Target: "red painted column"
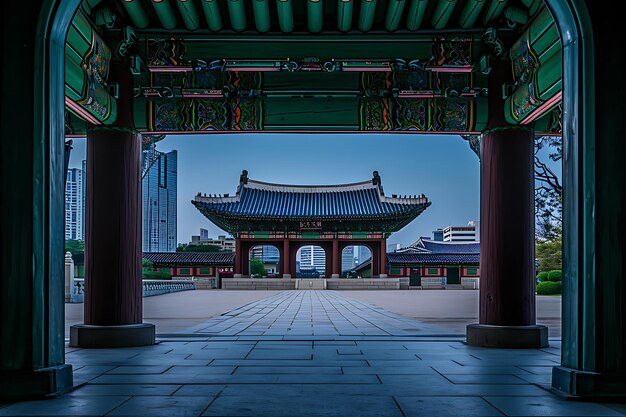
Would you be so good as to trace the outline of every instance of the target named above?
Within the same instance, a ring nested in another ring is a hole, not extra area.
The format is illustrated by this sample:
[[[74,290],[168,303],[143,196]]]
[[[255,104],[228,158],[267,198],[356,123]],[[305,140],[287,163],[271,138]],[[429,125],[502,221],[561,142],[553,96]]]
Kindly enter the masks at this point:
[[[379,276],[383,277],[387,275],[386,268],[386,239],[381,239],[380,244],[380,259]]]
[[[536,325],[535,315],[534,232],[534,135],[531,127],[508,125],[504,119],[504,104],[500,93],[502,83],[510,79],[510,61],[501,61],[490,74],[489,89],[497,94],[489,94],[489,124],[481,139],[480,196],[481,266],[479,324],[467,326],[467,341],[470,345],[497,347],[536,347],[547,346],[547,327]]]
[[[86,212],[84,323],[89,326],[78,325],[71,328],[70,345],[85,347],[108,347],[154,344],[154,325],[142,325],[141,229],[142,205],[141,198],[141,136],[134,130],[133,111],[133,80],[130,72],[123,62],[111,61],[109,80],[118,83],[117,116],[113,125],[89,127],[87,134],[87,155],[85,208]]]
[[[241,252],[242,254],[241,242],[240,238],[235,238],[235,253],[234,268],[233,270],[235,275],[240,275],[242,274],[241,261]]]
[[[332,273],[331,278],[339,278],[341,271],[340,272],[341,259],[341,253],[339,249],[339,243],[337,239],[333,239],[332,244]]]
[[[289,239],[285,238],[283,241],[283,252],[282,250],[283,255],[282,264],[283,262],[282,269],[282,273],[283,277],[291,277],[290,274],[291,274],[290,267],[290,243]]]

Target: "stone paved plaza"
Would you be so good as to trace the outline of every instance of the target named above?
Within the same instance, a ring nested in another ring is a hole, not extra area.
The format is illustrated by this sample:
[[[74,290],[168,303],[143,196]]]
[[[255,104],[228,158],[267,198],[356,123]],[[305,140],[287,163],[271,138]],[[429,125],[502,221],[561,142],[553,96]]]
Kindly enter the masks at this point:
[[[458,336],[447,336],[445,330],[418,322],[333,291],[287,291],[247,304],[172,337],[161,337],[159,344],[149,347],[121,349],[66,349],[67,362],[74,366],[75,384],[85,384],[61,398],[0,406],[0,415],[223,416],[410,416],[626,416],[626,405],[589,403],[564,400],[549,390],[551,368],[559,363],[560,341],[551,339],[549,348],[537,350],[484,349],[466,346]]]

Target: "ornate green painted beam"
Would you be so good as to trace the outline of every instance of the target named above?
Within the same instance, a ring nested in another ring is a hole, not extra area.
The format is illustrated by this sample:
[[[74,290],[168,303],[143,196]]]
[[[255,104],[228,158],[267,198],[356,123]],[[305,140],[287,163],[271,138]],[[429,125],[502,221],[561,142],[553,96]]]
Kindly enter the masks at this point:
[[[291,0],[279,0],[276,2],[278,18],[280,28],[283,33],[289,33],[293,31],[294,24],[293,23],[293,10]]]
[[[185,27],[189,30],[194,30],[198,29],[200,25],[200,21],[199,17],[192,0],[179,0],[175,2],[177,4],[183,20]]]
[[[528,21],[528,11],[520,7],[514,6],[508,6],[504,12],[504,16],[510,21],[523,25]]]
[[[484,15],[483,20],[484,24],[487,25],[489,24],[499,17],[503,11],[507,3],[507,0],[491,0],[487,10]]]
[[[488,0],[468,0],[463,9],[461,15],[459,19],[459,23],[461,27],[467,29],[473,27],[484,6]]]
[[[389,0],[389,2],[385,22],[385,26],[388,31],[394,31],[398,29],[403,13],[404,8],[406,0]]]
[[[351,28],[352,24],[353,6],[353,0],[338,0],[338,27],[339,31],[344,32],[348,32]]]
[[[269,32],[271,20],[270,22],[269,0],[253,0],[252,4],[256,28],[258,32],[264,33]],[[279,19],[280,17],[280,10],[279,12]]]
[[[307,0],[307,16],[308,28],[311,33],[318,33],[322,30],[323,24],[323,5],[321,0]]]
[[[408,13],[407,20],[407,28],[412,31],[416,30],[421,26],[428,2],[428,0],[412,0]]]
[[[210,30],[216,32],[221,30],[223,26],[218,4],[218,0],[201,0],[202,5],[207,24]]]
[[[361,0],[361,8],[359,18],[359,30],[366,32],[370,30],[373,24],[374,19],[377,0]]]
[[[228,8],[230,16],[231,25],[234,30],[239,32],[245,30],[246,26],[246,20],[245,11],[244,0],[227,0]]]
[[[449,20],[454,10],[457,0],[438,0],[436,7],[433,13],[432,20],[432,24],[435,29],[444,29],[448,23]]]
[[[516,87],[511,95],[505,100],[505,116],[508,123],[529,124],[561,102],[562,69],[561,43],[556,25],[549,11],[545,9],[529,24],[527,29],[511,48],[509,54],[511,59],[514,79]]]
[[[151,0],[155,11],[162,26],[166,29],[172,29],[176,28],[177,23],[176,18],[170,4],[169,5],[169,0]]]
[[[123,0],[122,2],[124,7],[132,22],[135,27],[141,29],[146,28],[149,24],[149,20],[143,7],[140,0]]]

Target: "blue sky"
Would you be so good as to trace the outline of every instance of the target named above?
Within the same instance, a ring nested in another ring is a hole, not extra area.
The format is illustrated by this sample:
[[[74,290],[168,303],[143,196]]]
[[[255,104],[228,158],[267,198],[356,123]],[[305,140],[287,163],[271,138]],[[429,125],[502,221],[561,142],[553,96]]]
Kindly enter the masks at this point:
[[[235,193],[241,170],[248,169],[250,178],[263,181],[291,184],[329,184],[357,182],[370,179],[373,171],[378,170],[381,176],[385,194],[411,195],[424,193],[433,203],[422,215],[389,239],[390,243],[410,244],[420,236],[431,236],[434,229],[451,225],[464,225],[470,220],[479,220],[479,161],[466,142],[458,136],[435,135],[380,134],[212,134],[169,136],[156,147],[164,153],[176,148],[178,152],[178,242],[188,242],[201,228],[208,228],[213,237],[223,233],[196,210],[190,202],[197,192],[208,193]],[[85,139],[75,139],[70,163],[70,167],[78,167],[85,156]]]

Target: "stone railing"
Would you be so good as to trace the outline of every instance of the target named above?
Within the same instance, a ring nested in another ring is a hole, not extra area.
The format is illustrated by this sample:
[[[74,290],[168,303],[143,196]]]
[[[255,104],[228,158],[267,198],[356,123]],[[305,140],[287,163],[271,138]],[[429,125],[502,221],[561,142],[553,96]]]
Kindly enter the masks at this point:
[[[142,283],[143,297],[147,297],[176,292],[191,290],[195,290],[195,285],[193,281],[171,280],[143,280]],[[81,303],[84,299],[84,279],[77,278],[73,279],[74,285],[71,297],[71,302],[76,303]]]

